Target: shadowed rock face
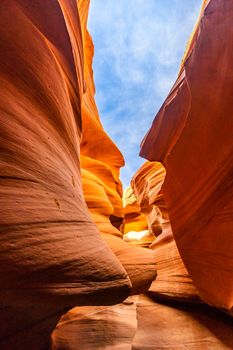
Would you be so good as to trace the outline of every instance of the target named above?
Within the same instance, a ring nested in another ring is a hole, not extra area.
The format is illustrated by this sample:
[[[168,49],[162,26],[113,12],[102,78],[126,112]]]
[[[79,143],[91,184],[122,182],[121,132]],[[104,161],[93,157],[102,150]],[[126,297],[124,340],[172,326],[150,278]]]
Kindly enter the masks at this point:
[[[206,305],[197,305],[181,303],[158,303],[157,301],[141,295],[137,304],[137,331],[130,349],[135,350],[181,350],[185,349],[192,350],[229,350],[233,348],[232,325],[232,321],[230,317],[210,308]]]
[[[104,308],[99,307],[81,308],[74,309],[64,316],[53,333],[53,345],[55,350],[70,349],[75,350],[77,346],[81,350],[90,349],[155,350],[168,349],[175,350],[184,349],[193,350],[202,349],[229,350],[233,348],[232,323],[230,317],[204,304],[199,295],[210,301],[203,293],[198,283],[192,281],[192,270],[186,262],[189,256],[195,256],[196,246],[201,235],[206,234],[205,230],[196,237],[197,242],[192,240],[192,232],[201,226],[202,216],[197,221],[192,220],[193,227],[188,226],[189,230],[182,233],[189,238],[185,259],[179,252],[184,253],[181,245],[183,237],[179,237],[179,229],[170,218],[170,210],[175,215],[176,211],[182,209],[185,213],[187,203],[185,199],[187,194],[183,191],[179,195],[179,187],[184,186],[188,196],[190,196],[189,189],[186,184],[195,172],[192,166],[192,153],[199,151],[200,145],[195,146],[194,140],[190,131],[189,140],[194,143],[188,148],[188,140],[186,145],[190,152],[190,164],[185,162],[187,155],[183,154],[183,158],[177,157],[176,163],[172,164],[177,174],[173,173],[169,167],[171,158],[182,135],[191,124],[187,120],[187,125],[182,129],[186,120],[185,111],[190,109],[192,105],[189,100],[190,91],[184,74],[186,65],[192,58],[191,49],[195,53],[195,49],[204,31],[198,32],[198,26],[191,39],[182,70],[177,83],[168,99],[168,105],[161,109],[162,116],[155,124],[160,132],[153,126],[146,139],[142,151],[148,152],[148,158],[154,160],[163,160],[167,174],[165,185],[163,183],[166,174],[163,166],[157,162],[146,162],[137,172],[131,182],[132,189],[126,190],[124,199],[125,205],[126,224],[125,235],[131,244],[145,245],[144,236],[141,240],[129,239],[128,227],[137,236],[141,228],[148,229],[156,238],[150,246],[154,253],[158,275],[146,295],[141,295],[130,305],[120,304],[116,306]],[[208,281],[215,277],[209,276],[204,285],[213,301],[213,295],[225,294],[224,302],[228,300],[227,291],[232,291],[232,287],[221,285],[222,291],[212,290],[213,285],[208,285]],[[209,250],[205,250],[207,263],[211,263],[212,248],[217,242],[212,243],[216,236],[214,229],[207,236]],[[105,206],[101,207],[105,217],[104,223],[96,216],[97,226],[107,227],[106,218],[112,210],[107,197]],[[198,203],[194,200],[194,208],[191,204],[187,207],[191,212],[186,214],[185,220],[190,215],[195,215],[195,207]],[[202,273],[201,267],[203,263],[200,249],[200,260],[196,260],[196,270]],[[223,2],[212,1],[204,2],[203,10],[209,2],[221,7]],[[229,269],[223,278],[228,277],[232,272],[231,264],[227,261]],[[206,19],[206,13],[200,23],[201,29],[209,26],[203,24]],[[153,158],[153,152],[161,152],[161,158]],[[211,273],[215,274],[215,266],[207,265]],[[183,217],[176,216],[181,223],[186,224]],[[184,167],[188,168],[185,176],[181,177]],[[227,256],[228,249],[232,247],[225,245],[224,252]],[[207,209],[213,203],[206,201]],[[218,270],[223,271],[223,261]],[[198,125],[195,125],[195,133],[198,133]],[[207,193],[211,187],[206,183]],[[148,228],[144,223],[147,216]],[[209,195],[203,194],[207,201]],[[214,303],[218,307],[224,304]],[[98,210],[93,208],[94,215]],[[196,72],[196,80],[200,79]],[[202,86],[198,86],[201,93]],[[204,173],[201,180],[205,179]],[[121,331],[125,326],[125,332]],[[182,181],[178,182],[180,176]],[[229,238],[227,242],[232,242]],[[217,289],[217,284],[213,287]]]
[[[64,316],[62,318],[52,335],[53,344],[52,349],[56,350],[67,349],[74,350],[78,349],[83,350],[91,349],[104,350],[115,350],[119,349],[126,350],[131,350],[133,339],[136,333],[137,327],[137,316],[136,312],[138,296],[134,296],[127,299],[121,304],[108,307],[103,307],[99,306],[95,307],[78,307],[71,310]]]
[[[53,350],[120,349],[124,350],[187,349],[233,349],[232,321],[229,317],[201,303],[199,295],[207,302],[230,312],[232,305],[232,254],[231,217],[233,206],[232,197],[232,121],[227,117],[232,111],[232,39],[233,6],[231,1],[215,0],[203,1],[202,13],[187,49],[178,79],[143,142],[142,154],[154,162],[146,162],[135,174],[123,208],[119,169],[124,163],[123,156],[102,128],[94,98],[95,90],[92,73],[93,43],[86,29],[89,0],[2,0],[0,6],[0,184],[0,274],[1,278],[0,299],[0,350],[43,350],[49,348],[51,332]],[[142,228],[146,233],[141,240],[132,240],[128,234],[132,230],[139,234]],[[122,239],[125,213],[127,218],[125,231],[129,244]],[[123,301],[129,295],[145,292],[150,288],[146,295],[133,296]],[[153,281],[156,274],[155,261],[159,276]],[[152,249],[144,249],[139,246],[148,246]],[[68,308],[79,306],[67,312]]]
[[[232,258],[233,244],[232,228],[233,202],[233,144],[232,140],[233,130],[232,114],[233,74],[232,66],[233,48],[232,44],[233,30],[232,22],[233,18],[233,5],[232,1],[211,0],[204,3],[202,16],[188,48],[179,76],[174,86],[159,112],[142,144],[141,155],[150,160],[162,162],[166,169],[166,180],[162,188],[168,208],[172,228],[182,259],[202,298],[211,305],[231,310],[233,301],[233,262]]]
[[[0,349],[40,349],[45,347],[49,336],[61,314],[67,309],[76,305],[95,304],[111,304],[124,300],[128,294],[131,285],[125,270],[106,244],[102,240],[88,210],[82,194],[79,159],[81,131],[81,102],[85,87],[84,78],[84,62],[82,37],[83,13],[78,11],[76,0],[41,0],[37,1],[23,0],[2,0],[0,7],[0,44],[1,48],[0,65],[0,150],[0,232],[0,267],[1,282],[0,295],[1,318],[0,323]],[[79,4],[84,7],[88,5],[88,0]],[[40,333],[44,333],[42,339],[38,340]],[[38,335],[33,339],[33,331]]]

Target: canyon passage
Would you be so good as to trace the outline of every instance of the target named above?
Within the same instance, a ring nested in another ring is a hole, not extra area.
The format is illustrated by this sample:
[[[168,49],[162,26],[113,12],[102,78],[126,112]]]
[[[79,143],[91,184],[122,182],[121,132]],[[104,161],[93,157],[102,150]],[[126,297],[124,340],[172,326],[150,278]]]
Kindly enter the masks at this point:
[[[178,77],[143,140],[137,140],[141,147],[140,155],[146,160],[132,177],[130,185],[123,191],[119,173],[125,162],[121,152],[103,128],[95,100],[93,69],[94,44],[87,28],[90,0],[2,0],[0,6],[0,258],[0,350],[7,350],[115,350],[208,350],[233,349],[233,129],[233,67],[233,0],[203,0],[200,14],[183,56]]]

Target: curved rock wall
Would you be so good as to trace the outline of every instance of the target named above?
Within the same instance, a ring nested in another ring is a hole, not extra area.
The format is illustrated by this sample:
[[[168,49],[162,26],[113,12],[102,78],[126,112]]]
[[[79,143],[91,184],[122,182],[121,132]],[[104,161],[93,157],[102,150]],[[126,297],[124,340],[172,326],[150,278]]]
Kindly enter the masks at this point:
[[[126,270],[132,283],[131,294],[142,292],[147,290],[156,275],[154,256],[150,251],[140,248],[132,247],[122,240],[122,233],[123,229],[122,224],[124,215],[123,211],[122,196],[122,186],[119,177],[120,167],[124,166],[124,159],[117,147],[103,129],[98,112],[94,97],[95,91],[92,68],[92,61],[94,53],[94,48],[91,37],[85,27],[83,31],[84,51],[84,75],[86,91],[83,96],[82,105],[82,125],[83,129],[82,133],[81,150],[81,169],[83,190],[86,203],[103,239],[107,242]],[[85,16],[88,12],[87,6],[85,9]],[[86,1],[82,1],[80,4],[89,3]]]
[[[49,341],[49,336],[60,316],[65,310],[76,305],[115,303],[125,299],[129,292],[131,285],[125,270],[101,237],[90,215],[83,197],[80,172],[80,142],[82,129],[81,110],[82,97],[87,85],[83,51],[83,28],[85,17],[83,10],[89,1],[77,3],[81,6],[79,13],[76,0],[2,0],[0,7],[0,44],[1,48],[0,65],[0,183],[0,241],[1,280],[0,297],[0,349],[44,349]]]
[[[4,350],[43,350],[49,347],[51,331],[53,349],[107,349],[137,350],[174,349],[233,349],[232,322],[228,316],[203,304],[201,300],[230,312],[233,298],[231,217],[233,208],[232,177],[232,122],[231,118],[233,77],[231,67],[233,6],[231,1],[204,0],[201,14],[185,54],[177,81],[142,144],[142,155],[149,159],[136,173],[125,195],[124,209],[122,202],[122,188],[118,173],[124,162],[121,153],[103,129],[94,98],[95,90],[92,70],[93,44],[86,27],[90,0],[2,0],[0,6],[0,184],[0,262],[1,287],[0,292],[0,348]],[[137,295],[124,300],[130,294],[146,292],[150,288],[146,295]],[[155,261],[158,275],[155,281]],[[122,302],[113,306],[102,306]]]
[[[233,5],[232,1],[211,0],[204,2],[201,18],[189,46],[178,78],[170,93],[159,112],[142,144],[141,155],[150,160],[162,162],[166,169],[166,178],[163,187],[163,191],[167,205],[174,236],[183,261],[201,296],[207,303],[231,311],[233,303],[233,261],[232,257],[233,245],[232,226],[233,204],[233,144],[232,140],[233,130],[232,111],[233,77],[232,65],[233,49],[232,45],[233,29]]]
[[[145,162],[134,176],[131,182],[132,187],[142,212],[147,216],[148,228],[151,235],[154,235],[149,248],[154,251],[157,273],[157,278],[152,284],[149,290],[149,294],[160,299],[182,300],[191,302],[200,301],[198,292],[188,274],[176,245],[171,227],[167,209],[163,193],[161,189],[166,175],[166,171],[160,162]]]

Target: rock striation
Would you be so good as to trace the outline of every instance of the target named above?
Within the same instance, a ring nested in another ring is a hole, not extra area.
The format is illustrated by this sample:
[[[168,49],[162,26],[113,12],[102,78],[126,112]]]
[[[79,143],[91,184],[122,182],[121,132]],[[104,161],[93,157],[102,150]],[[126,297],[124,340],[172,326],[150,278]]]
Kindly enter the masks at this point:
[[[233,304],[233,261],[232,256],[233,246],[232,225],[233,203],[233,147],[232,136],[233,132],[232,109],[233,78],[232,67],[233,48],[232,44],[233,29],[232,25],[233,15],[233,1],[226,1],[211,0],[204,1],[201,16],[187,49],[178,78],[159,112],[142,144],[141,155],[152,161],[160,161],[166,169],[166,178],[162,189],[167,205],[173,233],[182,259],[190,275],[202,298],[211,305],[231,311]]]
[[[148,289],[152,281],[156,277],[155,260],[152,252],[142,248],[132,246],[123,241],[123,222],[124,216],[122,198],[122,186],[119,177],[120,167],[124,165],[124,160],[122,155],[116,146],[104,130],[100,120],[94,97],[95,91],[92,68],[92,61],[94,53],[94,48],[92,40],[85,26],[83,30],[84,54],[84,75],[86,90],[83,96],[82,103],[82,139],[80,148],[81,150],[81,167],[82,183],[85,201],[92,217],[98,228],[102,237],[107,243],[115,254],[127,272],[132,285],[131,290],[131,294],[136,294],[144,291]],[[85,15],[87,17],[89,8],[85,7]],[[88,3],[84,0],[81,4]],[[83,5],[80,11],[82,15]]]
[[[149,294],[160,299],[164,299],[181,300],[191,302],[200,301],[199,294],[188,274],[180,255],[174,238],[164,197],[162,187],[166,174],[165,170],[161,163],[157,162],[145,162],[132,178],[131,184],[141,211],[147,218],[149,232],[153,236],[149,248],[154,251],[157,273],[157,278],[153,281],[149,290]]]
[[[195,160],[199,151],[200,157],[201,145],[205,148],[209,141],[204,139],[201,128],[206,127],[206,137],[210,137],[205,121],[200,122],[202,106],[208,108],[209,113],[213,112],[206,96],[213,90],[203,91],[205,79],[192,70],[189,65],[198,65],[204,45],[208,46],[205,37],[212,39],[210,29],[216,34],[212,27],[213,17],[221,15],[230,7],[229,3],[212,0],[204,1],[201,15],[186,52],[178,80],[143,143],[142,152],[150,161],[145,163],[133,177],[130,187],[125,191],[123,200],[125,218],[124,239],[133,246],[147,245],[154,253],[158,275],[147,293],[134,297],[130,304],[124,303],[112,307],[76,308],[61,320],[53,334],[54,350],[75,349],[79,343],[79,349],[113,349],[138,350],[187,349],[191,350],[202,349],[229,350],[233,348],[232,319],[222,312],[205,304],[204,301],[230,312],[225,303],[230,299],[232,290],[230,279],[226,280],[232,273],[232,268],[228,258],[232,245],[227,246],[223,241],[219,247],[223,261],[218,265],[211,265],[212,254],[219,254],[214,248],[219,241],[213,242],[218,236],[212,226],[212,220],[205,221],[206,216],[197,216],[196,209],[201,196],[206,210],[211,209],[209,214],[213,213],[216,203],[210,200],[219,196],[211,197],[213,182],[217,180],[220,170],[227,171],[227,164],[217,170],[211,182],[207,177],[213,161],[202,175],[198,169],[199,178],[192,167],[192,154]],[[227,281],[229,285],[220,284],[221,290],[217,289],[217,279],[215,286],[207,283],[223,271],[223,262],[227,262],[225,274],[220,282]],[[207,272],[211,274],[202,287],[208,291],[208,298],[200,286],[201,279],[197,281],[190,266],[201,274],[203,269],[204,278]],[[189,76],[196,80],[192,82],[198,90],[193,91],[195,99],[190,101]],[[200,183],[207,184],[197,198],[191,196],[193,188],[198,189]],[[181,157],[178,151],[183,136],[187,131],[186,142]],[[216,20],[215,26],[224,32],[225,22]],[[213,300],[215,295],[222,296],[222,304]],[[208,73],[208,65],[199,71],[204,75]],[[199,115],[195,114],[195,102],[199,107]],[[188,149],[190,157],[188,163],[185,154]],[[194,118],[199,118],[200,127],[195,122]],[[224,154],[230,157],[228,150],[224,148]],[[199,143],[195,144],[192,131]],[[206,162],[208,153],[202,155]],[[221,219],[228,218],[225,211],[225,216],[221,215]],[[230,235],[226,243],[232,243]],[[226,219],[224,228],[230,223]],[[102,223],[96,218],[97,226]],[[207,264],[202,260],[204,253]],[[220,202],[216,209],[221,210]],[[197,62],[193,62],[195,53]],[[205,52],[205,59],[210,59]],[[224,204],[225,197],[219,193],[222,197]],[[210,48],[215,44],[210,42]],[[92,212],[98,212],[97,207]],[[217,110],[221,114],[221,107]],[[194,114],[183,115],[190,112]],[[198,84],[199,79],[203,84]],[[230,43],[228,36],[226,41]],[[220,219],[216,222],[220,225]],[[213,69],[212,74],[217,72]]]
[[[0,258],[1,263],[0,272],[1,277],[0,300],[0,349],[43,349],[48,345],[50,333],[63,313],[73,306],[91,304],[110,304],[122,301],[130,293],[131,283],[124,268],[108,246],[101,238],[98,230],[88,211],[83,195],[80,172],[80,145],[82,129],[82,107],[85,103],[87,85],[86,58],[83,40],[88,1],[79,1],[77,6],[76,0],[40,0],[33,2],[29,0],[2,0],[0,7],[0,78],[0,135],[0,229],[1,233]]]
[[[131,185],[124,190],[123,197],[124,221],[124,234],[123,239],[131,244],[139,245],[141,246],[148,247],[153,241],[155,237],[153,233],[151,233],[148,229],[147,217],[141,210],[140,206],[134,194],[133,190]]]
[[[233,186],[232,167],[232,119],[232,96],[233,76],[231,66],[233,51],[231,43],[232,35],[233,4],[229,0],[204,0],[202,10],[184,56],[178,78],[142,143],[141,155],[148,159],[135,174],[128,189],[123,193],[118,171],[124,164],[123,156],[102,127],[94,97],[95,91],[92,68],[94,45],[86,27],[90,0],[2,0],[0,7],[0,240],[0,346],[1,350],[42,350],[50,348],[54,350],[111,350],[200,349],[229,350],[233,348],[232,317],[216,309],[221,309],[232,315],[233,288],[232,237]]]

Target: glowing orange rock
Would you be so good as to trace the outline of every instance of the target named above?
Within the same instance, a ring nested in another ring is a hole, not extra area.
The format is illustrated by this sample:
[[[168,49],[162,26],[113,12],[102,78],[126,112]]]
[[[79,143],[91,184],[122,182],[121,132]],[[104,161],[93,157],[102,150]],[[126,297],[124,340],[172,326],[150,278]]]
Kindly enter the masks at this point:
[[[149,230],[156,236],[162,233],[163,229],[169,224],[169,220],[167,210],[161,190],[162,185],[164,181],[165,175],[165,170],[161,163],[155,162],[147,162],[142,165],[133,177],[132,182],[131,180],[133,190],[138,201],[142,212],[147,216],[148,226]]]
[[[179,76],[169,95],[165,101],[142,144],[141,155],[150,160],[162,162],[166,169],[167,175],[163,187],[163,191],[168,208],[172,228],[180,254],[200,294],[205,301],[212,305],[230,310],[233,304],[233,261],[232,257],[233,245],[232,225],[233,205],[233,178],[232,174],[233,164],[232,156],[233,152],[233,123],[232,119],[233,109],[232,99],[233,91],[233,79],[232,68],[233,48],[232,44],[233,30],[233,1],[225,1],[212,0],[204,2],[201,18],[188,47]]]
[[[148,226],[147,219],[146,215],[141,212],[140,206],[135,196],[131,186],[129,186],[124,190],[123,197],[124,219],[124,240],[129,243],[142,246],[147,247],[152,243],[155,237],[153,233],[148,230]]]
[[[135,174],[131,182],[134,192],[142,211],[147,217],[149,228],[154,238],[151,242],[150,247],[154,252],[156,262],[157,276],[156,280],[152,282],[149,292],[152,295],[163,299],[167,298],[179,300],[192,301],[200,301],[198,293],[184,265],[177,248],[171,228],[165,201],[161,188],[166,174],[164,168],[161,163],[155,162],[146,162]]]
[[[86,91],[83,97],[82,104],[82,124],[83,130],[81,146],[81,158],[82,182],[85,200],[92,216],[102,236],[111,248],[126,270],[130,278],[132,285],[131,294],[139,293],[148,289],[152,281],[156,275],[154,256],[152,252],[141,248],[131,246],[122,240],[122,235],[123,227],[120,227],[124,217],[122,199],[122,186],[119,177],[119,173],[120,167],[124,165],[124,159],[117,147],[106,133],[101,124],[94,98],[95,89],[94,86],[92,68],[92,62],[94,51],[92,40],[87,30],[83,34],[85,63],[84,66],[84,74],[86,85]]]
[[[1,280],[0,301],[1,305],[0,336],[0,349],[14,349],[17,343],[17,349],[40,349],[46,347],[49,335],[60,316],[65,310],[76,305],[95,304],[109,304],[121,301],[128,295],[131,284],[124,269],[107,245],[103,242],[93,221],[90,216],[83,197],[81,185],[79,159],[79,146],[81,135],[81,101],[84,90],[83,67],[83,51],[79,13],[78,14],[76,0],[2,0],[0,7],[0,44],[1,48],[0,65],[0,135],[0,228],[1,232],[0,259],[1,263],[0,272]]]

